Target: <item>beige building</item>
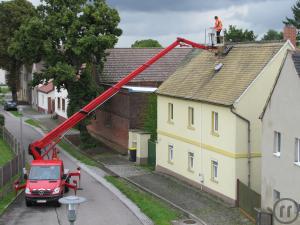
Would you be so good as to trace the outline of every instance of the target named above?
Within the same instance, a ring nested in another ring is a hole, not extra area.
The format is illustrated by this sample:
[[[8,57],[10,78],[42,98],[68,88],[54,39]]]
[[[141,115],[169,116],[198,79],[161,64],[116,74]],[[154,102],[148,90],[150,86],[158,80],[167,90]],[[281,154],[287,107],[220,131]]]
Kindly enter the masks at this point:
[[[156,153],[156,169],[182,179],[207,191],[214,193],[233,205],[237,198],[237,179],[251,187],[256,192],[260,193],[261,149],[261,122],[259,118],[288,49],[293,48],[289,41],[282,43],[263,43],[237,44],[218,55],[211,51],[193,50],[186,58],[182,64],[160,87],[157,92],[158,96],[158,135]]]

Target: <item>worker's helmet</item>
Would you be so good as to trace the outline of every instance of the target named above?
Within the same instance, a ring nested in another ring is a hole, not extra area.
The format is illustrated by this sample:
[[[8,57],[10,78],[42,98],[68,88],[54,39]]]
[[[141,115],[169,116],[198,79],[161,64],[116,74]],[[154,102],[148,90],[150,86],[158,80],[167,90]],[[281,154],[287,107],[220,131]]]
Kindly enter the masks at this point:
[[[218,19],[218,16],[213,17],[216,19]]]

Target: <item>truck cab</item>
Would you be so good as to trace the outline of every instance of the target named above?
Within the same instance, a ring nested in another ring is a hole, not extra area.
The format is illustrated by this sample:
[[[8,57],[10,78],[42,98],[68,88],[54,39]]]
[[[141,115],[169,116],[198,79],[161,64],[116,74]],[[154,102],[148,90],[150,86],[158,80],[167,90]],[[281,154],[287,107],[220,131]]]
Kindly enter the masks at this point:
[[[59,206],[59,202],[58,201],[68,189],[65,185],[65,183],[69,183],[70,178],[68,170],[64,170],[63,161],[61,160],[33,160],[31,163],[31,167],[28,175],[25,174],[26,183],[25,192],[25,201],[27,206],[31,206],[34,203],[50,203],[52,202]]]

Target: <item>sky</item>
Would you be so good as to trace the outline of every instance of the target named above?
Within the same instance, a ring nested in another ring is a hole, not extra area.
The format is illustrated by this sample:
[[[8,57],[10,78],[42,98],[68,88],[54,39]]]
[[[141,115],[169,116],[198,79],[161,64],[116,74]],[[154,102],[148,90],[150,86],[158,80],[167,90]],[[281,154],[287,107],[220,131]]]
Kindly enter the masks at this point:
[[[219,16],[223,22],[223,27],[227,29],[229,25],[235,25],[239,28],[253,30],[260,38],[271,28],[282,32],[283,26],[282,21],[287,17],[292,17],[291,7],[296,3],[296,0],[202,0],[106,0],[110,6],[117,9],[121,17],[120,28],[124,31],[118,42],[116,47],[129,47],[137,40],[147,39],[151,38],[157,40],[164,46],[166,46],[173,42],[178,37],[182,37],[197,42],[204,43],[208,38],[205,32],[208,33],[210,27],[214,26],[214,16]],[[30,0],[33,4],[37,5],[40,0]]]

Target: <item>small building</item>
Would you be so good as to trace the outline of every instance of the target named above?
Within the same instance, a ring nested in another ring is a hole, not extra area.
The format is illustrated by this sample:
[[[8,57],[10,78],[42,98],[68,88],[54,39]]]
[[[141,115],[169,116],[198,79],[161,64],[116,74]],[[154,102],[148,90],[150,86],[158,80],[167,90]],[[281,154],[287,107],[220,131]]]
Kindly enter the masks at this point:
[[[275,84],[266,104],[263,112],[261,116],[263,129],[262,136],[262,178],[261,205],[263,209],[272,212],[275,202],[282,198],[290,198],[300,204],[300,182],[299,178],[300,172],[300,106],[299,102],[300,96],[300,51],[289,51],[282,65]],[[300,224],[299,220],[292,224]]]
[[[99,109],[96,112],[96,117],[88,127],[89,132],[96,138],[116,150],[122,153],[127,153],[128,147],[129,130],[134,129],[143,129],[144,119],[148,104],[149,94],[153,92],[161,83],[167,79],[169,75],[173,73],[179,65],[184,57],[191,51],[191,48],[176,48],[140,74],[134,79],[127,84],[128,86],[122,88],[122,90],[114,96]],[[99,77],[100,84],[108,88],[116,83],[162,50],[161,48],[117,48],[108,50],[109,55],[104,65],[103,73]]]
[[[55,112],[58,117],[59,121],[62,122],[66,120],[68,118],[67,113],[67,109],[69,100],[68,98],[68,94],[67,90],[62,88],[58,93],[58,91],[55,87],[55,93],[54,93],[56,105],[55,103]]]
[[[157,111],[158,118],[157,125],[158,138],[156,148],[156,170],[169,174],[186,181],[193,185],[218,196],[231,204],[235,204],[237,197],[237,179],[259,194],[261,187],[261,124],[259,117],[272,88],[281,65],[284,60],[287,50],[293,48],[292,43],[288,42],[234,44],[225,51],[217,54],[215,52],[196,49],[189,53],[183,61],[184,63],[158,88]]]
[[[40,84],[37,90],[38,94],[38,111],[41,112],[48,114],[51,114],[55,112],[55,89],[53,83],[54,82],[49,81],[48,83],[41,85]]]

